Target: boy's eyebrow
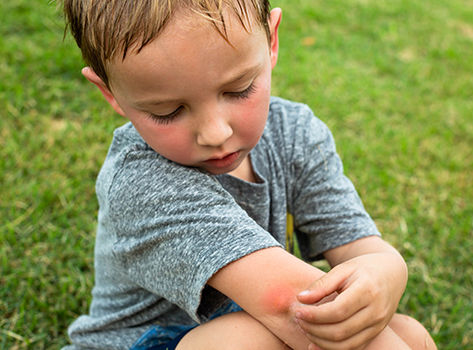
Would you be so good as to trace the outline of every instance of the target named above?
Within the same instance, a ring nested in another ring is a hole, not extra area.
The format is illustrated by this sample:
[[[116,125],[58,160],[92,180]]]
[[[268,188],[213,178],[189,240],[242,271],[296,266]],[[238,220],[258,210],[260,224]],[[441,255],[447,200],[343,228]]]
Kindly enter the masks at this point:
[[[249,76],[254,74],[260,70],[262,64],[256,64],[258,65],[251,66],[245,69],[241,72],[239,72],[232,77],[226,82],[221,85],[224,87],[229,86],[233,84],[237,83]],[[169,103],[177,101],[177,99],[173,99],[169,99],[157,100],[158,99],[138,101],[133,104],[137,107],[144,107],[152,105],[157,105],[165,103]]]
[[[226,83],[222,84],[222,86],[228,86],[238,82],[245,79],[248,76],[255,74],[260,69],[261,65],[262,64],[257,64],[244,69],[243,71],[236,74],[227,81]]]

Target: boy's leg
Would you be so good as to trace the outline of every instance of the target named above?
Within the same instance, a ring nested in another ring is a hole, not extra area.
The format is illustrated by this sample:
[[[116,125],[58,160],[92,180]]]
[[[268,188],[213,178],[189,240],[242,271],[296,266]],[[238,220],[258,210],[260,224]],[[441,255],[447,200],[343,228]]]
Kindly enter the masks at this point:
[[[190,331],[179,343],[176,350],[198,350],[202,349],[209,350],[244,349],[265,350],[269,349],[276,350],[291,350],[280,339],[275,336],[259,322],[243,311],[240,311],[221,316]],[[437,350],[435,343],[425,328],[416,320],[408,316],[396,313],[385,330],[367,346],[366,350],[392,349],[401,350]]]
[[[416,320],[408,316],[400,314],[395,314],[386,328],[367,346],[365,350],[391,349],[430,350],[438,350],[433,340],[427,330]]]
[[[224,315],[197,327],[187,333],[177,346],[176,350],[240,350],[248,349],[257,350],[291,350],[286,345],[268,330],[258,321],[243,311],[239,311]]]
[[[429,333],[424,327],[423,325],[413,318],[406,315],[400,314],[395,314],[389,324],[389,326],[399,337],[403,339],[406,344],[408,344],[411,349],[416,350],[437,350],[435,343]]]

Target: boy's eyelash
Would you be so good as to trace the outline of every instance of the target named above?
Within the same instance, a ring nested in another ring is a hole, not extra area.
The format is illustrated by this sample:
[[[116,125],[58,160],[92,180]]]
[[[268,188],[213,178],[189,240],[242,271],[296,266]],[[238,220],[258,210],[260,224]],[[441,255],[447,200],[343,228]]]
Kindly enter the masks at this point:
[[[238,92],[228,92],[227,94],[234,98],[240,99],[244,99],[249,97],[256,89],[254,85],[254,83],[251,83],[249,87],[242,91]]]
[[[149,112],[148,117],[159,124],[163,124],[164,125],[168,124],[174,120],[179,114],[181,110],[184,107],[180,106],[174,111],[173,112],[166,115],[158,115],[150,113]]]

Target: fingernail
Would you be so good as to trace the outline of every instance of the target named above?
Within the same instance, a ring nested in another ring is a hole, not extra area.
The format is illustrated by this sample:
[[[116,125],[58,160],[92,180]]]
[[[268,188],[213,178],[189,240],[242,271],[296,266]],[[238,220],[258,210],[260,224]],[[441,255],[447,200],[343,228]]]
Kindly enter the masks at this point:
[[[305,296],[309,294],[311,292],[309,290],[305,290],[301,292],[297,295],[301,296]]]

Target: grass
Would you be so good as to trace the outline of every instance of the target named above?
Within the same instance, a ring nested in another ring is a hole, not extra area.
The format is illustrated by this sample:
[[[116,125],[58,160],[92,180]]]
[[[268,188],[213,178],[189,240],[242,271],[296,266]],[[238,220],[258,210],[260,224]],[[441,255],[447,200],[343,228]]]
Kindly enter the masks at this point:
[[[428,2],[371,0],[340,1],[300,0],[273,0],[273,6],[282,6],[284,13],[280,34],[281,53],[273,81],[273,94],[308,103],[333,131],[347,173],[358,189],[366,206],[386,238],[402,252],[410,268],[410,279],[399,309],[422,321],[432,333],[440,349],[467,349],[473,342],[472,264],[473,256],[473,180],[473,119],[473,79],[473,4],[466,0],[433,0]],[[0,349],[57,349],[66,343],[66,327],[76,316],[87,311],[93,282],[93,245],[97,206],[94,190],[95,178],[107,151],[113,129],[124,122],[107,107],[100,96],[80,75],[81,55],[69,36],[62,42],[63,23],[54,5],[45,0],[9,0],[0,3],[0,251]]]

